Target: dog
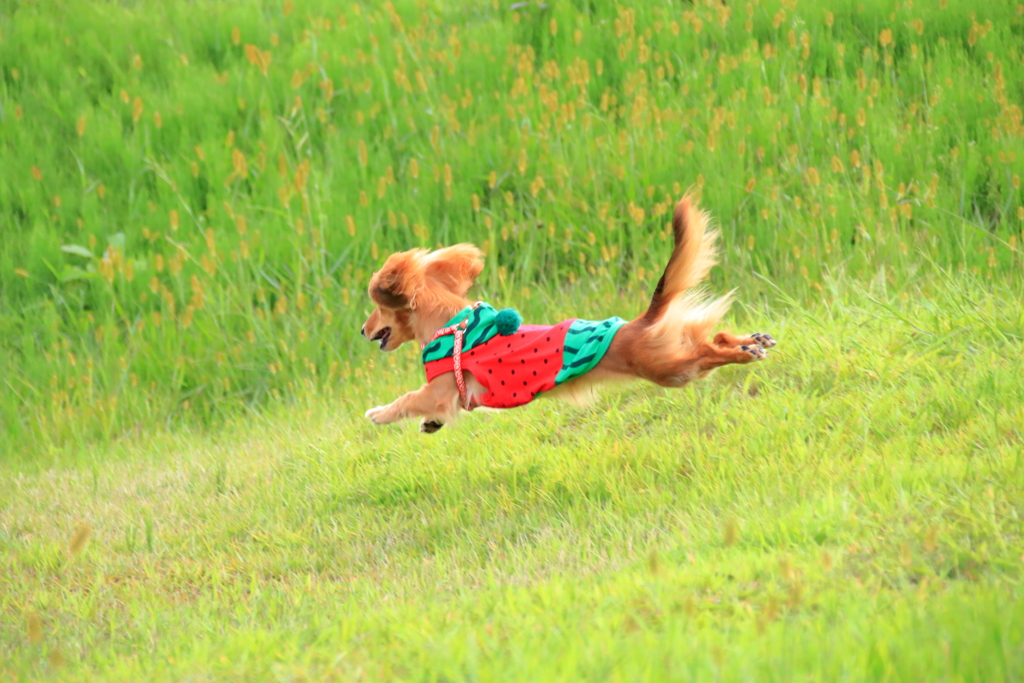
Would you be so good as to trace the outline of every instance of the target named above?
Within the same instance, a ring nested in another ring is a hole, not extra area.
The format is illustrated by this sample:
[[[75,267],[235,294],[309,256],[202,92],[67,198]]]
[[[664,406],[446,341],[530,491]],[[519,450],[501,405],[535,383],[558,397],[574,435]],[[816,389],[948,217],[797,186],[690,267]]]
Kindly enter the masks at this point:
[[[415,417],[421,418],[421,431],[433,434],[464,411],[480,407],[507,408],[523,405],[541,396],[585,402],[598,384],[614,380],[641,379],[672,389],[708,375],[714,368],[763,360],[776,342],[770,334],[756,333],[741,337],[720,331],[707,341],[732,302],[733,293],[712,300],[699,286],[716,262],[718,232],[708,228],[709,217],[687,196],[678,201],[673,216],[674,249],[645,312],[629,323],[617,317],[598,322],[571,320],[552,326],[521,325],[519,315],[510,309],[496,311],[484,302],[472,303],[464,297],[484,267],[482,253],[472,244],[461,244],[433,251],[418,249],[392,254],[369,281],[368,294],[376,306],[361,329],[362,335],[388,353],[413,340],[421,344],[428,382],[387,405],[372,408],[364,414],[378,425]]]

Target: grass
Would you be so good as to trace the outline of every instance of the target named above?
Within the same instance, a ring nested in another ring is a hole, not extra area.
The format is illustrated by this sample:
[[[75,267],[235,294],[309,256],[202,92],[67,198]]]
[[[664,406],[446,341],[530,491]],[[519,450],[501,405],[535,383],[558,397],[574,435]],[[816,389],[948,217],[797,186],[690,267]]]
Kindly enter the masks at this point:
[[[365,346],[349,344],[363,319],[367,278],[388,252],[472,240],[489,253],[481,290],[486,297],[551,314],[530,299],[583,280],[597,292],[650,292],[669,250],[668,210],[686,187],[701,196],[724,230],[724,266],[713,275],[719,289],[742,285],[748,298],[772,291],[747,274],[757,271],[804,301],[818,300],[825,279],[845,274],[862,281],[881,275],[897,288],[961,268],[985,278],[1019,278],[1024,138],[1021,5],[953,0],[937,6],[876,0],[832,6],[769,1],[756,4],[562,3],[511,8],[505,3],[345,5],[315,0],[271,2],[151,2],[5,2],[0,13],[0,323],[0,429],[14,452],[80,447],[154,425],[209,426],[307,390],[345,381],[366,358]]]
[[[411,359],[328,402],[320,398],[238,421],[210,435],[180,431],[127,439],[30,469],[5,467],[0,511],[0,670],[15,680],[52,676],[64,680],[817,680],[1011,681],[1024,676],[1024,603],[1021,595],[1024,385],[1019,369],[1022,292],[966,280],[907,300],[837,284],[830,306],[749,311],[751,324],[777,332],[781,346],[761,365],[719,370],[710,380],[677,392],[639,386],[609,393],[591,410],[539,403],[510,413],[474,415],[428,439],[412,425],[376,427],[360,417],[363,408],[413,384],[417,373]],[[89,544],[78,549],[72,537],[83,523],[93,532]]]
[[[0,0],[0,640],[0,680],[884,680],[1009,681],[1024,678],[1022,393],[1024,169],[1024,4],[967,2],[751,3],[330,3],[323,0],[204,2]],[[360,415],[421,381],[413,352],[379,355],[358,337],[368,276],[392,250],[470,240],[486,250],[488,264],[473,296],[520,310],[528,322],[634,314],[642,309],[671,247],[665,225],[672,202],[688,188],[712,211],[723,234],[722,264],[711,272],[713,290],[739,289],[730,327],[773,332],[781,344],[765,363],[715,372],[710,380],[673,393],[640,386],[612,391],[588,410],[543,403],[502,415],[474,415],[428,439],[411,425],[374,427]]]

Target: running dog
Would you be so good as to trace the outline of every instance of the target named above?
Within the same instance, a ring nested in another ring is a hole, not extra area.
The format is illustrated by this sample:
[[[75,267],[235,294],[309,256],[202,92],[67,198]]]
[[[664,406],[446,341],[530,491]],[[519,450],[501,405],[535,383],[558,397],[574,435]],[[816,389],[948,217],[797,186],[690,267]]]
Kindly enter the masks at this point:
[[[433,433],[456,418],[460,411],[483,407],[503,409],[521,406],[542,395],[580,402],[591,396],[597,383],[638,377],[665,387],[680,387],[724,365],[748,363],[765,359],[775,341],[770,334],[756,333],[741,337],[720,331],[707,341],[732,302],[732,294],[711,300],[699,286],[716,262],[716,232],[707,228],[709,217],[686,196],[676,205],[673,217],[674,249],[645,313],[628,323],[617,317],[595,322],[573,319],[554,325],[524,325],[514,309],[496,310],[484,302],[472,303],[464,297],[484,267],[482,254],[474,245],[462,244],[429,252],[420,248],[391,255],[370,280],[368,294],[376,306],[361,331],[365,338],[380,343],[380,351],[391,351],[414,339],[420,343],[428,383],[388,404],[368,410],[365,415],[378,425],[413,417],[421,418],[421,432]]]

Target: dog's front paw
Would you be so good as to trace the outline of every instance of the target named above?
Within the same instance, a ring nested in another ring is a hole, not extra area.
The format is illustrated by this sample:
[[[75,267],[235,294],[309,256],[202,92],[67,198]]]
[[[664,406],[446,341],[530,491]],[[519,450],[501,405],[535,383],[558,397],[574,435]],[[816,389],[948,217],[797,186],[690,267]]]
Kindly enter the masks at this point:
[[[444,425],[444,423],[436,421],[430,420],[424,420],[420,426],[420,431],[424,433],[435,433],[441,429]]]
[[[370,409],[365,412],[364,416],[370,419],[375,424],[385,424],[389,421],[385,419],[384,415],[388,407],[389,406],[379,406]]]
[[[763,333],[752,333],[750,336],[764,349],[769,349],[775,346],[776,342],[771,334]]]

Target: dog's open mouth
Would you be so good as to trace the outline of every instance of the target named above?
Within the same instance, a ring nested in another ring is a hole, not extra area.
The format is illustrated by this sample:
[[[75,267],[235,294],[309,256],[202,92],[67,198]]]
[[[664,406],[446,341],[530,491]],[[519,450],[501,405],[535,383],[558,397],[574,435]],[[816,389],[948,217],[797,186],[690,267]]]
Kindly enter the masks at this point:
[[[391,327],[383,327],[370,341],[380,341],[380,350],[383,351],[387,350],[387,345],[391,335],[392,330]]]

